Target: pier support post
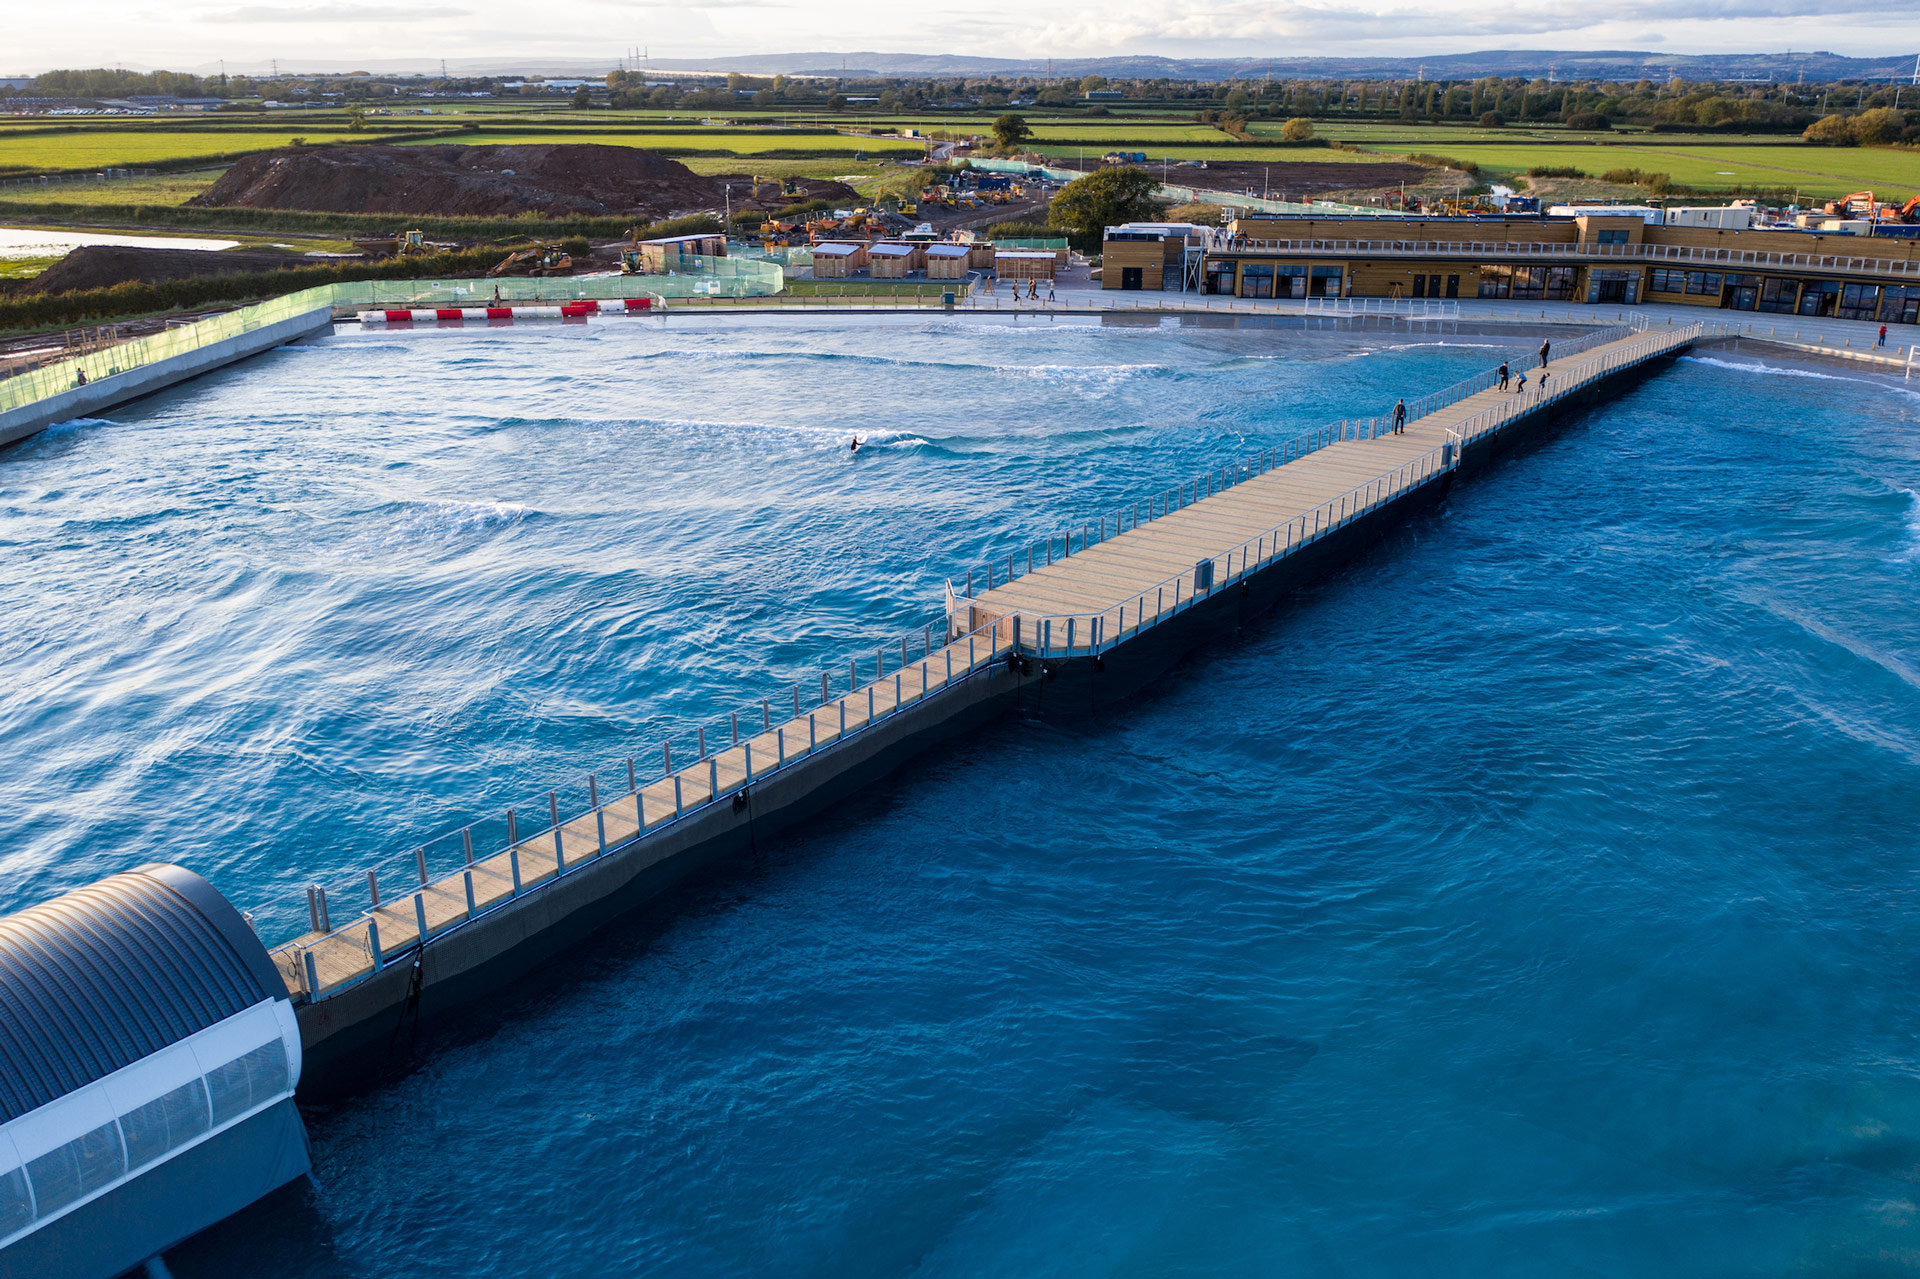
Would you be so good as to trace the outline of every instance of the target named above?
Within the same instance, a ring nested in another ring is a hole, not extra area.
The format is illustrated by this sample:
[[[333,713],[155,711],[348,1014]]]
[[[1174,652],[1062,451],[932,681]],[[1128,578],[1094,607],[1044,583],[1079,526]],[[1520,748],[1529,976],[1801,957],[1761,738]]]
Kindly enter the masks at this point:
[[[599,852],[603,855],[606,851],[606,837],[604,811],[599,803],[597,793],[597,777],[593,774],[589,774],[590,803],[595,812],[597,827]]]

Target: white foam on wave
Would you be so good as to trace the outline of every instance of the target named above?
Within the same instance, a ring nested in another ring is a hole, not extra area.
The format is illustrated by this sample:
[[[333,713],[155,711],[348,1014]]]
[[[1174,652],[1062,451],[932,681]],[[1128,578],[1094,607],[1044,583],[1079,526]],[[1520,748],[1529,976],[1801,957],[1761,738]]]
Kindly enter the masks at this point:
[[[1167,371],[1167,366],[1151,363],[1134,364],[1088,365],[1066,365],[1062,364],[985,366],[993,371],[1027,377],[1042,381],[1083,384],[1114,383],[1140,377],[1151,377]]]
[[[532,512],[524,503],[481,500],[436,499],[398,502],[400,513],[382,540],[382,545],[400,545],[424,542],[445,542],[477,533],[491,532],[518,524]]]
[[[1810,369],[1781,367],[1758,361],[1734,361],[1718,359],[1710,356],[1685,355],[1678,358],[1686,362],[1755,375],[1784,377],[1811,380],[1845,382],[1876,387],[1883,390],[1920,399],[1920,393],[1874,378],[1826,372]]]
[[[1907,499],[1907,505],[1903,515],[1905,531],[1902,549],[1898,557],[1902,561],[1912,562],[1920,559],[1920,493],[1912,489],[1903,488],[1899,490]]]

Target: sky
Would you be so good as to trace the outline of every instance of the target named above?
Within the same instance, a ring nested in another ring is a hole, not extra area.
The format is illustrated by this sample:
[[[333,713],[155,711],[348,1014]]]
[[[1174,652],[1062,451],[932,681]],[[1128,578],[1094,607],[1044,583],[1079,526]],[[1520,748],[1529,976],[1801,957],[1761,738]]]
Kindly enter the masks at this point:
[[[517,0],[416,0],[412,4],[355,0],[67,0],[60,4],[13,4],[0,54],[0,75],[103,65],[148,68],[253,70],[277,58],[282,69],[350,69],[355,60],[377,63],[486,59],[502,71],[533,60],[598,60],[611,68],[628,48],[645,47],[653,57],[679,59],[794,51],[853,50],[1044,58],[1144,54],[1179,57],[1418,55],[1498,49],[1629,49],[1684,53],[1829,51],[1861,57],[1920,47],[1920,5],[1911,0],[1616,0],[1603,4],[1527,3],[1520,0],[1357,0],[1353,4],[1258,0],[930,0],[895,10],[820,0],[553,0],[534,9]]]

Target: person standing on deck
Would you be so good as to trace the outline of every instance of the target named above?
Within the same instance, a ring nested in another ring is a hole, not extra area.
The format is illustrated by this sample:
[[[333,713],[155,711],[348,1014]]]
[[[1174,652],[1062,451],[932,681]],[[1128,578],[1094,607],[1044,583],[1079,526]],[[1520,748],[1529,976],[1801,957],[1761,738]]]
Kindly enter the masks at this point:
[[[1539,349],[1540,362],[1543,369],[1547,364],[1549,359],[1550,347],[1550,340],[1544,339]]]
[[[1403,398],[1397,402],[1393,412],[1393,433],[1398,434],[1404,433],[1407,416],[1407,408]]]
[[[1887,325],[1883,324],[1879,327],[1876,347],[1885,348],[1888,331]]]
[[[1499,390],[1506,391],[1510,388],[1510,367],[1504,360],[1498,369]]]
[[[1544,399],[1547,392],[1547,385],[1550,374],[1547,370],[1543,368],[1540,373],[1539,382],[1539,391]]]

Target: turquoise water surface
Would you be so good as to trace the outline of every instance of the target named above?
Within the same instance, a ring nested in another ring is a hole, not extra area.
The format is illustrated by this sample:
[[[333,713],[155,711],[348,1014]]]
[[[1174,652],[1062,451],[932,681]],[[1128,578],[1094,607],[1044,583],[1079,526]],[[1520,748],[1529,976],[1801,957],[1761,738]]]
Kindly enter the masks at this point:
[[[309,1116],[317,1174],[173,1253],[179,1276],[1495,1274],[1875,1273],[1909,1263],[1920,1165],[1920,1095],[1912,1021],[1920,739],[1920,396],[1850,373],[1756,364],[1750,351],[1691,357],[1499,465],[1259,626],[1192,659],[1124,711],[1092,721],[1007,720],[577,951],[567,979],[507,993],[397,1082]],[[336,875],[936,615],[941,581],[965,563],[1301,429],[1473,373],[1539,337],[1184,326],[1028,329],[914,322],[626,325],[403,335],[342,333],[1,453],[0,905],[17,906],[153,856],[183,860],[284,931],[299,884]]]

